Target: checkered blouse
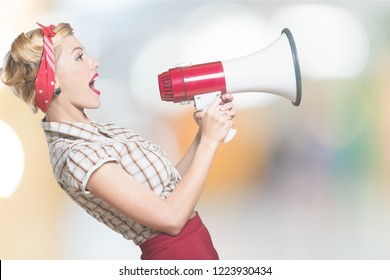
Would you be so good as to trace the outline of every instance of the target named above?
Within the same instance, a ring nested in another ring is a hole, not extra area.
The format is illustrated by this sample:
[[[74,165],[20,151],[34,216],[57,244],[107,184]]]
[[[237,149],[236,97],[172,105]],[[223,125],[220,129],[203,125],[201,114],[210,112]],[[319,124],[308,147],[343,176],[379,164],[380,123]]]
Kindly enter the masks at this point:
[[[87,182],[92,173],[106,162],[117,162],[130,174],[161,197],[167,198],[181,179],[178,172],[161,149],[150,142],[146,141],[138,134],[130,130],[118,127],[111,124],[98,124],[46,122],[42,121],[41,125],[44,130],[48,143],[52,166],[55,178],[64,191],[78,204],[92,216],[112,229],[121,234],[127,239],[131,240],[137,245],[148,239],[155,231],[133,221],[90,192],[86,187]]]

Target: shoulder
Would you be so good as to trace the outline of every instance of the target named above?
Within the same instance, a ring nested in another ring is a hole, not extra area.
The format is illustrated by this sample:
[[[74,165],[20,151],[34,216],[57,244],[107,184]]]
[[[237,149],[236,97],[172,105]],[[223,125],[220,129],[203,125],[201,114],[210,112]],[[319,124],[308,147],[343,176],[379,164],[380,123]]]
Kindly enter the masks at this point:
[[[89,178],[92,173],[106,162],[118,162],[118,157],[113,156],[105,146],[98,143],[78,140],[70,141],[66,139],[58,140],[52,143],[50,149],[51,159],[56,179],[66,186],[68,190],[73,189],[77,189],[87,193],[86,185]]]

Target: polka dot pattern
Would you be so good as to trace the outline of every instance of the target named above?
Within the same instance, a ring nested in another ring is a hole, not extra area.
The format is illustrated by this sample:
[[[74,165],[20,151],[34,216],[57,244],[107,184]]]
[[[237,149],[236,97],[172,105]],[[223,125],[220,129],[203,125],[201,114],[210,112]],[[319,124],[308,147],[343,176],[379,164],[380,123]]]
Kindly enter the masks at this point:
[[[54,48],[53,43],[51,38],[55,36],[56,33],[54,31],[55,26],[53,25],[47,26],[47,27],[37,23],[42,29],[43,39],[43,52],[41,62],[38,71],[37,77],[35,83],[35,93],[36,91],[35,102],[36,106],[43,112],[46,112],[50,104],[54,91],[55,87],[54,56]]]

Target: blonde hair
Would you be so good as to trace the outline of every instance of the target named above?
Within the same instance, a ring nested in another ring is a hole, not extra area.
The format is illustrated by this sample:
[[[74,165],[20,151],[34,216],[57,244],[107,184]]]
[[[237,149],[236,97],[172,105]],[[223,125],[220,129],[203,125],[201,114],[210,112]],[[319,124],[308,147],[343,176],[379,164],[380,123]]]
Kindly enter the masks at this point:
[[[37,28],[26,33],[21,33],[14,41],[11,46],[11,50],[7,54],[4,59],[4,64],[3,68],[0,68],[0,77],[3,83],[10,87],[15,95],[22,99],[31,109],[35,114],[38,110],[35,104],[35,88],[34,86],[43,51],[43,37],[41,28]],[[55,50],[55,58],[59,57],[56,51],[65,37],[73,34],[73,28],[67,23],[59,23],[54,30],[57,34],[52,38]]]

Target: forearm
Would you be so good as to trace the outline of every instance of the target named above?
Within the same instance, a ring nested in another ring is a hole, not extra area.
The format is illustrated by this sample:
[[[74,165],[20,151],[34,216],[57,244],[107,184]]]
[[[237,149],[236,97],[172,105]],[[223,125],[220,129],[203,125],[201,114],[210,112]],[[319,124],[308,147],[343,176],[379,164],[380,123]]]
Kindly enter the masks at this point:
[[[198,131],[192,143],[182,158],[178,163],[176,166],[176,168],[181,175],[182,177],[186,173],[193,159],[198,146],[200,141],[200,131]]]
[[[166,201],[169,205],[169,209],[175,213],[174,217],[178,220],[174,224],[184,225],[188,218],[194,210],[199,199],[207,178],[209,172],[211,168],[219,143],[215,143],[208,141],[203,141],[201,140],[198,145],[191,163],[187,171],[173,193],[168,197]]]

